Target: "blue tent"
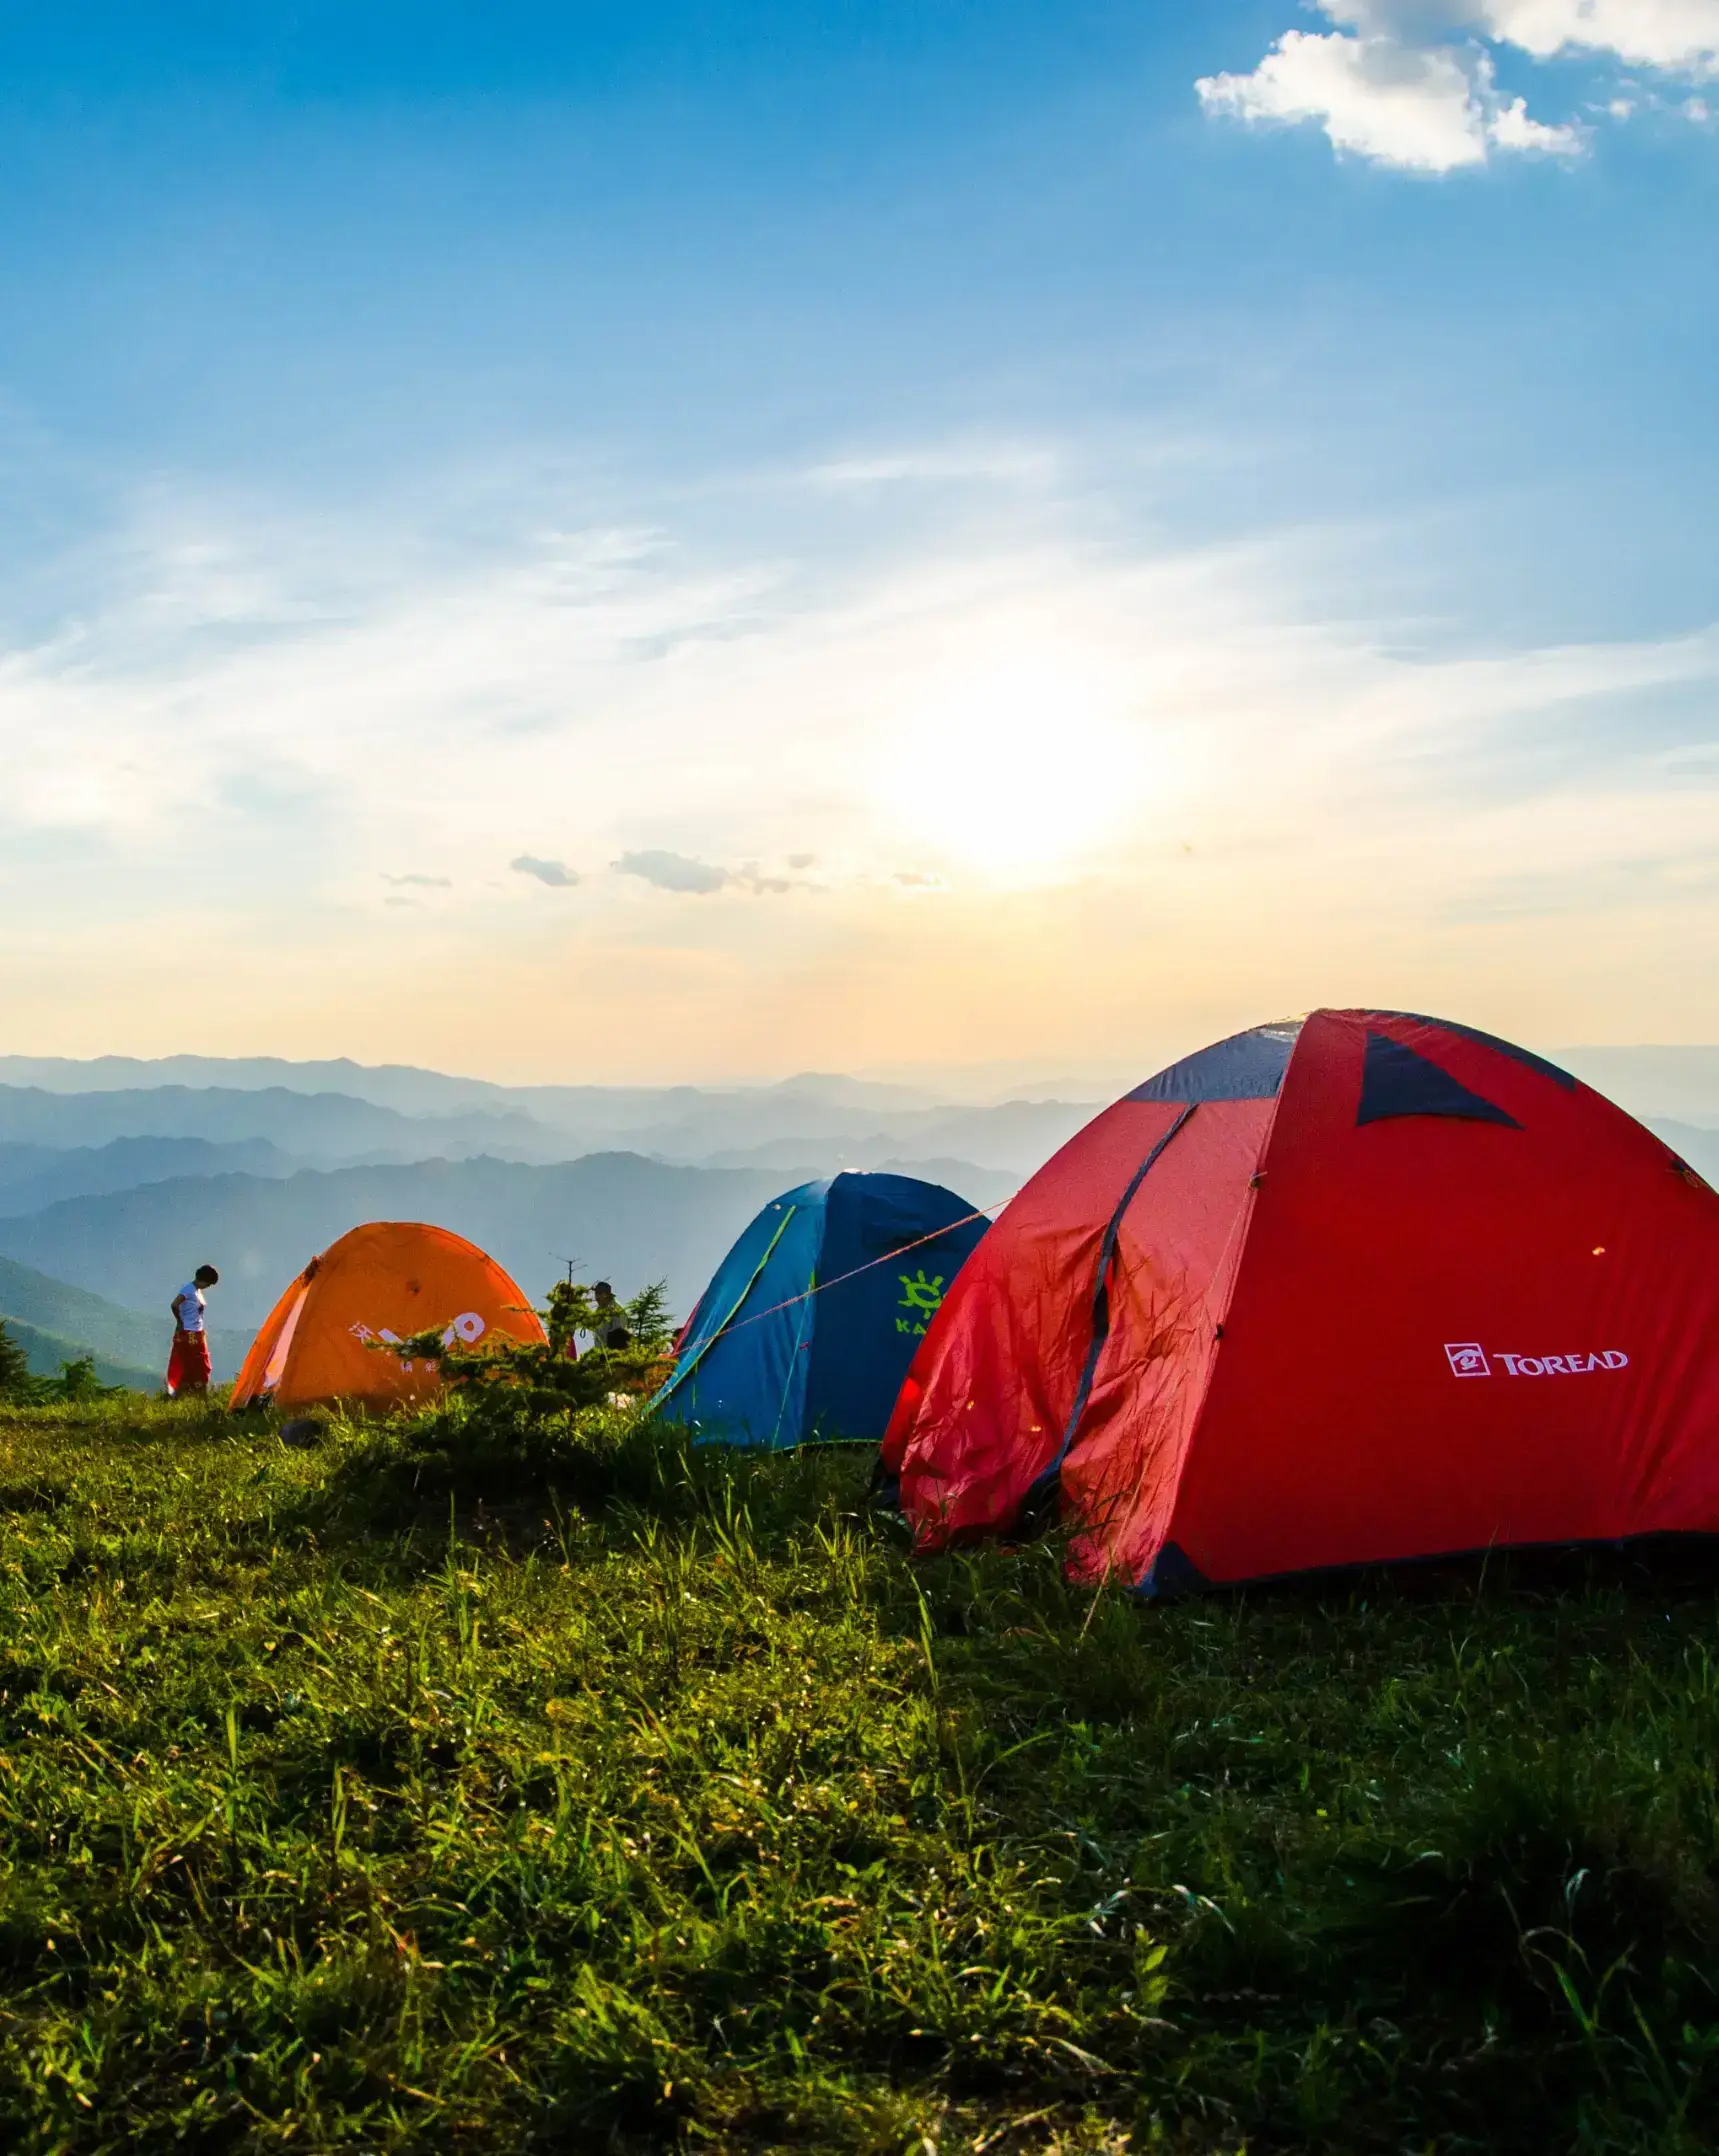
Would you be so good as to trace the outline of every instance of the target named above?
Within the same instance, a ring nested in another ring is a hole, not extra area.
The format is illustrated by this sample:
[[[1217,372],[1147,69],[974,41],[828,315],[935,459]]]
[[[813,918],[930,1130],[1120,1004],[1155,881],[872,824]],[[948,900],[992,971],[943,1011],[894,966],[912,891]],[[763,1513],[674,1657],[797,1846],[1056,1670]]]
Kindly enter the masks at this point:
[[[988,1225],[968,1202],[941,1186],[894,1174],[843,1173],[787,1192],[760,1211],[735,1243],[705,1291],[683,1333],[674,1369],[650,1408],[714,1441],[783,1449],[814,1438],[880,1442],[911,1357],[961,1265]]]

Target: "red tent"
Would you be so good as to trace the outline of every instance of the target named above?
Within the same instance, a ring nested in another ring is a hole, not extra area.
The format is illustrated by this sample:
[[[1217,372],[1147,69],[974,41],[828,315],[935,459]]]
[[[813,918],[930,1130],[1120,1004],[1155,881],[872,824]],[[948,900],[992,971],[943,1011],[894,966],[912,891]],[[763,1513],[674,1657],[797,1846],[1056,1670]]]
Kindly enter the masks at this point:
[[[1330,1011],[1240,1034],[1172,1066],[1095,1118],[1013,1200],[961,1272],[913,1362],[883,1448],[922,1547],[1063,1512],[1082,1574],[1115,1574],[1147,1593],[1326,1566],[1519,1544],[1602,1540],[1669,1531],[1719,1532],[1719,1197],[1652,1133],[1551,1063],[1473,1029],[1394,1012]]]

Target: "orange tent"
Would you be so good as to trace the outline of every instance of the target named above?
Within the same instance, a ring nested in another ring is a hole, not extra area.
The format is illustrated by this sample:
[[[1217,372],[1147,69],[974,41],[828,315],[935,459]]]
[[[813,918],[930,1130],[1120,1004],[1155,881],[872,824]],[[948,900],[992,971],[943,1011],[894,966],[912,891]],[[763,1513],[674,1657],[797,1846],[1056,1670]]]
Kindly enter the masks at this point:
[[[534,1343],[546,1336],[517,1284],[483,1250],[448,1230],[419,1223],[377,1222],[354,1228],[312,1261],[289,1286],[258,1333],[235,1383],[231,1404],[237,1409],[267,1397],[284,1407],[339,1400],[377,1406],[414,1403],[435,1394],[440,1384],[437,1364],[401,1360],[387,1346],[433,1328],[467,1345],[498,1338]]]

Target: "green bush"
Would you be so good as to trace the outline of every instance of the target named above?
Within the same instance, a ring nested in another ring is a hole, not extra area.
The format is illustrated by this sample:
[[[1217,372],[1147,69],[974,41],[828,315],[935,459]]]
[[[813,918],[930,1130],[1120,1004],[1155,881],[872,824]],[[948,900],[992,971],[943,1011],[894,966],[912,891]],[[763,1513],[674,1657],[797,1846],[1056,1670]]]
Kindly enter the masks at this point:
[[[11,1337],[4,1320],[0,1320],[0,1400],[20,1404],[62,1402],[91,1402],[116,1396],[129,1391],[125,1386],[104,1384],[97,1376],[94,1356],[85,1355],[62,1361],[57,1375],[47,1378],[31,1373],[25,1350]]]
[[[514,1431],[588,1410],[641,1399],[654,1390],[664,1374],[672,1338],[663,1283],[650,1284],[629,1302],[600,1307],[586,1285],[560,1281],[553,1286],[541,1317],[547,1338],[539,1343],[494,1337],[477,1348],[466,1347],[456,1338],[431,1329],[398,1344],[392,1351],[407,1360],[438,1364],[446,1385],[468,1419]],[[577,1334],[593,1334],[594,1344],[575,1357]]]
[[[0,1319],[0,1400],[26,1399],[31,1396],[35,1381],[30,1372],[26,1352],[12,1336],[4,1319]]]

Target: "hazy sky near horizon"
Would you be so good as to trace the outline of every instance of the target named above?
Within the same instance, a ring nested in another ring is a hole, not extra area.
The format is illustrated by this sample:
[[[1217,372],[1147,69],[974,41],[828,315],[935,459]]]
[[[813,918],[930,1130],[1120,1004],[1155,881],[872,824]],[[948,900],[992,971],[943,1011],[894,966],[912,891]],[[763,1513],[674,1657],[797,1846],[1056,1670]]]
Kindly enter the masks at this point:
[[[32,10],[0,4],[0,1048],[28,1052],[354,1054],[522,1079],[667,1079],[997,1063],[1105,1071],[1318,1002],[1430,1009],[1537,1042],[1719,1040],[1719,250],[1719,0],[989,0],[639,0],[613,5],[298,0]]]

